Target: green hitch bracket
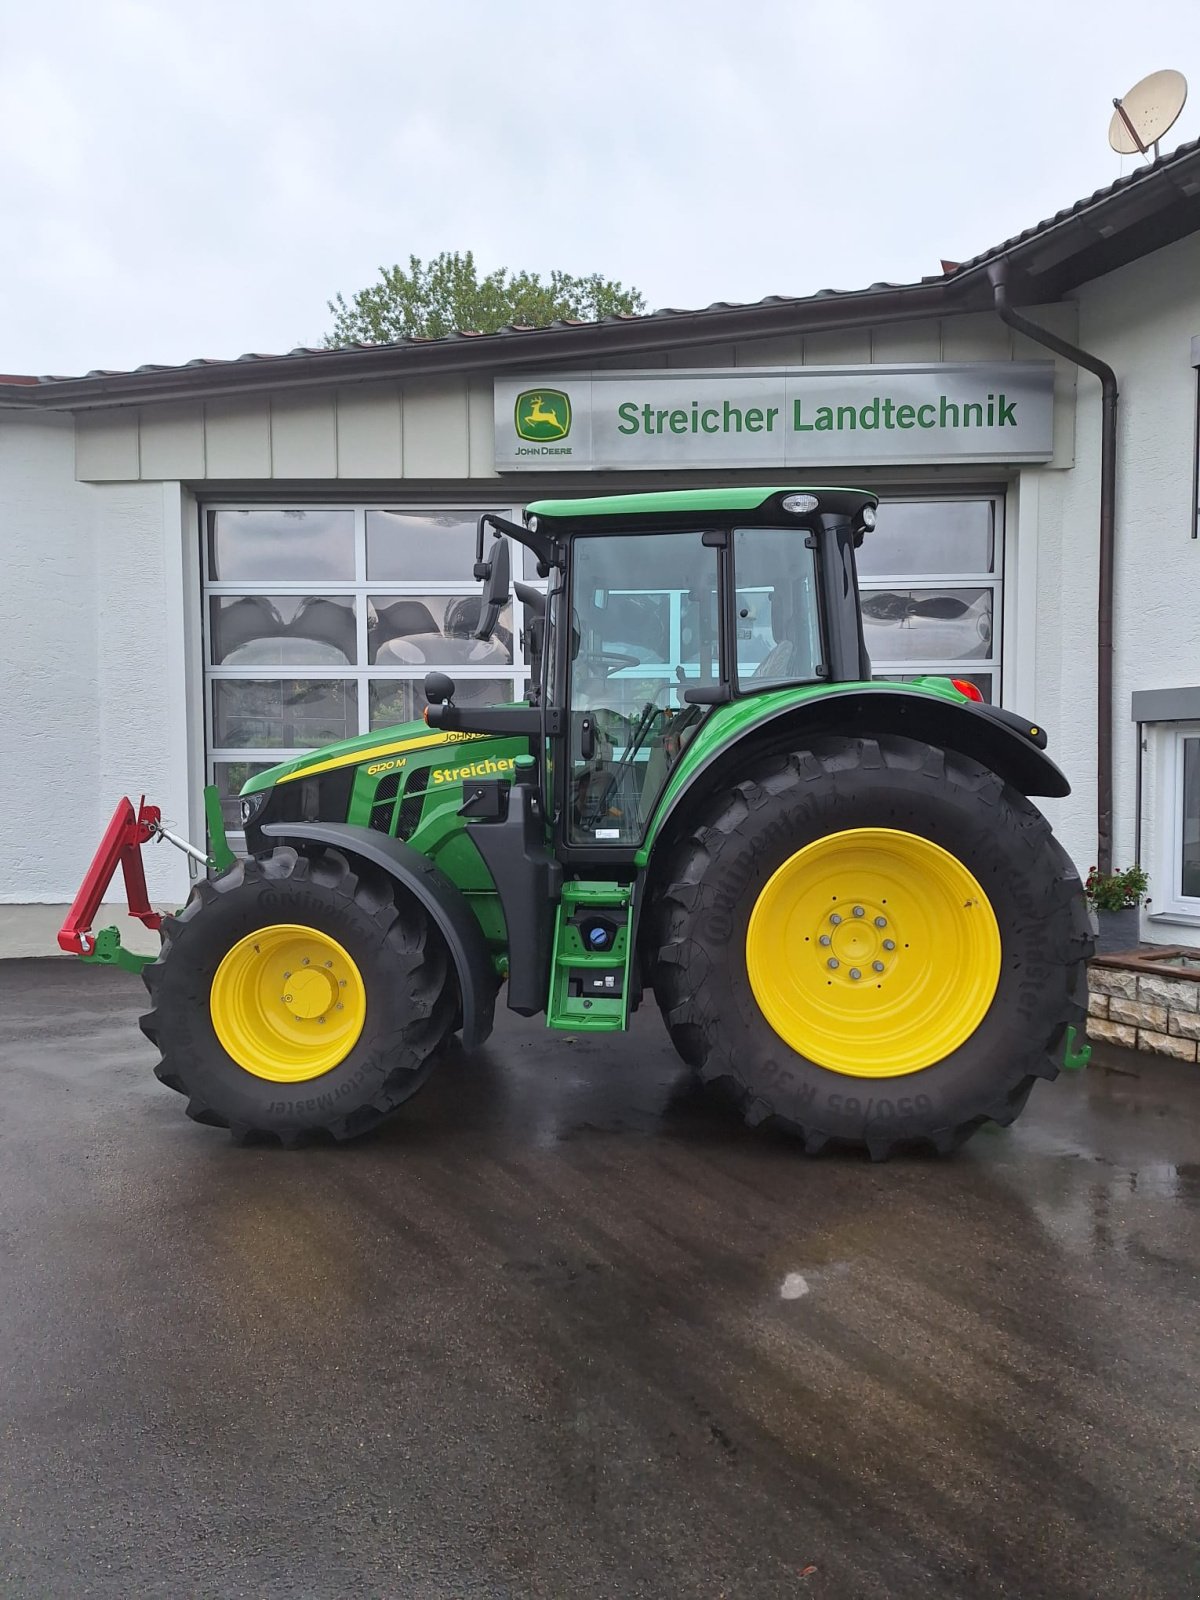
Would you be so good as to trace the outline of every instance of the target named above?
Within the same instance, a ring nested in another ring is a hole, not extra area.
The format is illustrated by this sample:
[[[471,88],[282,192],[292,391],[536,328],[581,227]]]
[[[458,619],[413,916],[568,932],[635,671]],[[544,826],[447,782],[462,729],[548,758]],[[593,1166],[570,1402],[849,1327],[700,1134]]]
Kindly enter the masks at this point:
[[[89,963],[112,965],[134,974],[140,974],[145,967],[153,963],[156,957],[147,955],[140,955],[125,949],[121,944],[119,932],[114,925],[101,930],[95,935],[94,946],[90,952],[81,956],[82,960]]]
[[[1074,1026],[1068,1025],[1062,1065],[1064,1070],[1073,1071],[1082,1069],[1087,1066],[1092,1054],[1092,1046],[1086,1042],[1076,1051],[1075,1046],[1077,1031]]]
[[[209,862],[213,870],[223,872],[233,866],[237,859],[228,844],[217,787],[209,784],[203,791],[204,809],[209,841]]]

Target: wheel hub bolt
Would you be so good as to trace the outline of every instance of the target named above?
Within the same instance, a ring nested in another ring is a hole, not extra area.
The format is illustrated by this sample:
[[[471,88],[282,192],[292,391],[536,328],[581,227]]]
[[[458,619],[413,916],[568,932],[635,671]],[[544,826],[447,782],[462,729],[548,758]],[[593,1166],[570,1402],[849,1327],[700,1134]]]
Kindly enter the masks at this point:
[[[874,972],[881,973],[885,970],[883,961],[876,960],[872,964]]]
[[[886,918],[879,916],[874,919],[876,927],[881,929],[887,926]]]
[[[840,964],[836,958],[830,958],[827,963],[828,968],[832,970],[838,969]]]
[[[310,964],[309,958],[303,958],[302,965],[307,966]]]
[[[853,980],[857,980],[861,978],[861,971],[856,968],[851,968],[849,974],[850,978]]]
[[[829,946],[831,943],[831,938],[827,935],[821,935],[819,938],[820,945],[825,946]]]
[[[888,951],[893,951],[895,948],[895,942],[890,939],[885,939],[883,942],[883,948]]]
[[[835,926],[839,925],[843,918],[837,913],[831,913],[829,921]]]
[[[856,918],[862,918],[865,914],[865,909],[861,906],[855,906],[853,909],[853,916]]]

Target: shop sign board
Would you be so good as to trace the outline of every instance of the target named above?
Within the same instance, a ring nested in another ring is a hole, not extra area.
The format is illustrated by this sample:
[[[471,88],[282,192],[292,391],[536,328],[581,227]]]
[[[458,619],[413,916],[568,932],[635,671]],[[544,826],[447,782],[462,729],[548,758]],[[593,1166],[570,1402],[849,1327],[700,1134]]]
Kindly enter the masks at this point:
[[[501,471],[669,470],[673,468],[788,468],[1043,461],[1053,455],[1054,363],[1017,362],[575,373],[495,380],[495,466]]]

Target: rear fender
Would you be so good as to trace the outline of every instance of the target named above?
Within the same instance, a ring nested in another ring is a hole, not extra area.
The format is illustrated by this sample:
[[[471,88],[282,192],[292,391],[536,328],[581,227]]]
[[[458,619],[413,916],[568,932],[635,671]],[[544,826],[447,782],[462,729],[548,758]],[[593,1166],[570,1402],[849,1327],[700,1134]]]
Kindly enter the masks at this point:
[[[990,769],[1025,796],[1065,797],[1071,789],[1063,773],[1039,746],[1046,739],[1041,729],[1010,714],[969,701],[955,701],[941,695],[871,684],[834,689],[781,707],[776,700],[757,721],[739,723],[737,735],[700,753],[681,784],[672,779],[638,859],[643,865],[668,825],[682,821],[698,800],[717,784],[744,777],[746,762],[763,753],[803,747],[805,740],[824,734],[868,738],[890,733],[956,751]]]
[[[348,823],[293,823],[264,824],[260,834],[275,844],[291,844],[299,848],[321,844],[366,861],[386,872],[425,908],[443,937],[455,966],[462,1002],[462,1042],[467,1050],[482,1044],[492,1031],[497,980],[482,931],[466,897],[432,861],[404,842]]]

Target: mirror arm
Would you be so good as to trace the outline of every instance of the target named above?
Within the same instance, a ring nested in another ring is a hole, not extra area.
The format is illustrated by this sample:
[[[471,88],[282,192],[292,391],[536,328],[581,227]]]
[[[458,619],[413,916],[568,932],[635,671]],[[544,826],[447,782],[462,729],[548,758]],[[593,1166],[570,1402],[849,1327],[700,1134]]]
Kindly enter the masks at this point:
[[[557,543],[545,534],[533,531],[523,524],[514,522],[492,513],[484,513],[479,519],[477,529],[476,564],[475,577],[479,579],[487,574],[479,572],[479,567],[486,564],[483,557],[485,524],[499,534],[505,534],[531,550],[534,554],[540,567],[562,567],[562,555]]]

